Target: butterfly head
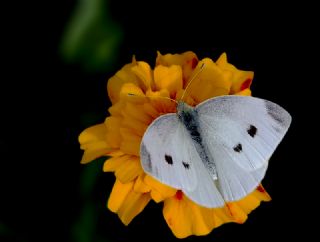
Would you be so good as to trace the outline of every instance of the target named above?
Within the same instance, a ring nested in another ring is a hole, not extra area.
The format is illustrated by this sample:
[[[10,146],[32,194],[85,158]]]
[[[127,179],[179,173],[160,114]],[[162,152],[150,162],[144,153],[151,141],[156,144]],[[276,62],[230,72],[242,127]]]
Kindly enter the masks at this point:
[[[179,119],[184,123],[188,123],[193,119],[195,115],[195,111],[193,107],[182,101],[179,101],[177,105],[177,114]]]

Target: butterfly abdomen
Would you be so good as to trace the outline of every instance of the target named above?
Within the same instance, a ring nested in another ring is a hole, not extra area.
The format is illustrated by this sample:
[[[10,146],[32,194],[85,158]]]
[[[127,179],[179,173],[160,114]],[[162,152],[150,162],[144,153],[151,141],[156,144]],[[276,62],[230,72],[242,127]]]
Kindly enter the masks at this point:
[[[195,116],[196,115],[195,113],[193,114],[190,112],[182,112],[180,118],[180,119],[183,123],[189,132],[190,136],[191,134],[192,139],[199,143],[203,142],[202,141],[200,134],[198,130],[198,125],[197,120]]]

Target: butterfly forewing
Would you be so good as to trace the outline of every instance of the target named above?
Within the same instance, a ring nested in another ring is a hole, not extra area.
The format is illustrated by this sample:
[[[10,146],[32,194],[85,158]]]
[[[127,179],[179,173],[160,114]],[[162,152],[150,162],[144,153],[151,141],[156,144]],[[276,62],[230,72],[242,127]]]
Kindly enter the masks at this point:
[[[226,201],[233,201],[238,200],[245,196],[256,188],[263,178],[267,166],[267,162],[287,131],[291,121],[290,115],[281,107],[271,102],[257,98],[240,96],[225,96],[214,98],[198,105],[196,109],[198,116],[198,120],[199,128],[206,151],[213,160],[216,166],[218,178],[217,185],[223,196]]]
[[[225,203],[222,197],[205,167],[196,149],[195,144],[183,123],[179,120],[176,114],[168,114],[159,117],[149,126],[144,135],[142,140],[140,153],[142,166],[145,172],[161,182],[177,189],[181,189],[190,199],[203,206],[210,207],[221,207]]]
[[[185,128],[180,123],[175,114],[168,114],[159,117],[149,126],[143,137],[140,150],[142,165],[146,172],[157,179],[161,182],[178,189],[193,190],[197,183],[197,179],[195,171],[195,167],[191,163],[192,160],[199,159],[197,153],[192,145],[190,145],[189,140],[186,136]]]

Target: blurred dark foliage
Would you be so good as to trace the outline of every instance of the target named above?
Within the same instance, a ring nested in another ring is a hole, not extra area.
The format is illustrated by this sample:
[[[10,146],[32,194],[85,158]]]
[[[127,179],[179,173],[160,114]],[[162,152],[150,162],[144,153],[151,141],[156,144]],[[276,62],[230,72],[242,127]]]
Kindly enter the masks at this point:
[[[72,15],[69,21],[66,25],[65,32],[62,37],[61,52],[63,59],[68,63],[75,63],[79,65],[86,71],[94,72],[110,70],[118,55],[118,48],[122,41],[122,32],[120,27],[111,19],[108,1],[102,0],[79,0],[79,2],[74,10]]]
[[[106,94],[106,81],[135,55],[138,60],[144,60],[154,66],[157,49],[162,53],[180,53],[192,49],[200,58],[210,57],[215,60],[223,52],[227,52],[229,61],[240,69],[253,70],[255,74],[252,90],[254,96],[272,100],[287,109],[293,117],[293,123],[287,135],[273,156],[263,185],[273,198],[272,202],[263,204],[249,216],[248,221],[244,225],[228,224],[214,230],[209,236],[188,238],[184,241],[230,241],[235,239],[243,241],[272,240],[279,236],[289,238],[302,234],[306,239],[309,235],[308,228],[312,226],[303,210],[309,207],[309,200],[304,198],[310,188],[304,184],[306,175],[301,165],[315,160],[302,147],[310,126],[303,124],[311,105],[304,105],[301,99],[313,104],[312,97],[303,98],[304,95],[315,91],[306,89],[311,67],[309,62],[305,68],[309,53],[315,53],[308,32],[312,25],[312,13],[306,18],[301,17],[306,11],[302,6],[288,5],[283,7],[264,4],[247,6],[242,3],[238,5],[221,6],[216,3],[158,2],[153,4],[136,1],[124,1],[81,0],[34,3],[16,3],[4,8],[5,29],[3,49],[4,71],[1,82],[0,190],[0,241],[15,241],[19,242],[50,241],[100,242],[107,241],[177,241],[163,220],[161,204],[150,203],[143,212],[127,227],[122,224],[116,215],[107,210],[105,206],[115,178],[113,174],[102,173],[101,168],[104,158],[84,166],[79,163],[82,154],[77,139],[80,132],[91,125],[103,122],[110,104]],[[302,36],[304,41],[297,41]]]

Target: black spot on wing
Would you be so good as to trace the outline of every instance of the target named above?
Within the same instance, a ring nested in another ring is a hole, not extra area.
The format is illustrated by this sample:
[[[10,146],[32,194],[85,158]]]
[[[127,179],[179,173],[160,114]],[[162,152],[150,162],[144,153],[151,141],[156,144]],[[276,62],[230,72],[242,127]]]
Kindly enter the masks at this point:
[[[182,163],[185,169],[189,169],[190,168],[190,164],[186,162],[182,161]]]
[[[170,165],[172,165],[173,164],[173,160],[171,156],[166,154],[165,155],[165,161]]]
[[[254,137],[256,134],[257,133],[257,129],[254,125],[250,125],[248,129],[247,130],[248,134],[252,137]]]
[[[239,142],[233,149],[235,150],[233,151],[240,153],[242,150],[242,146]]]

